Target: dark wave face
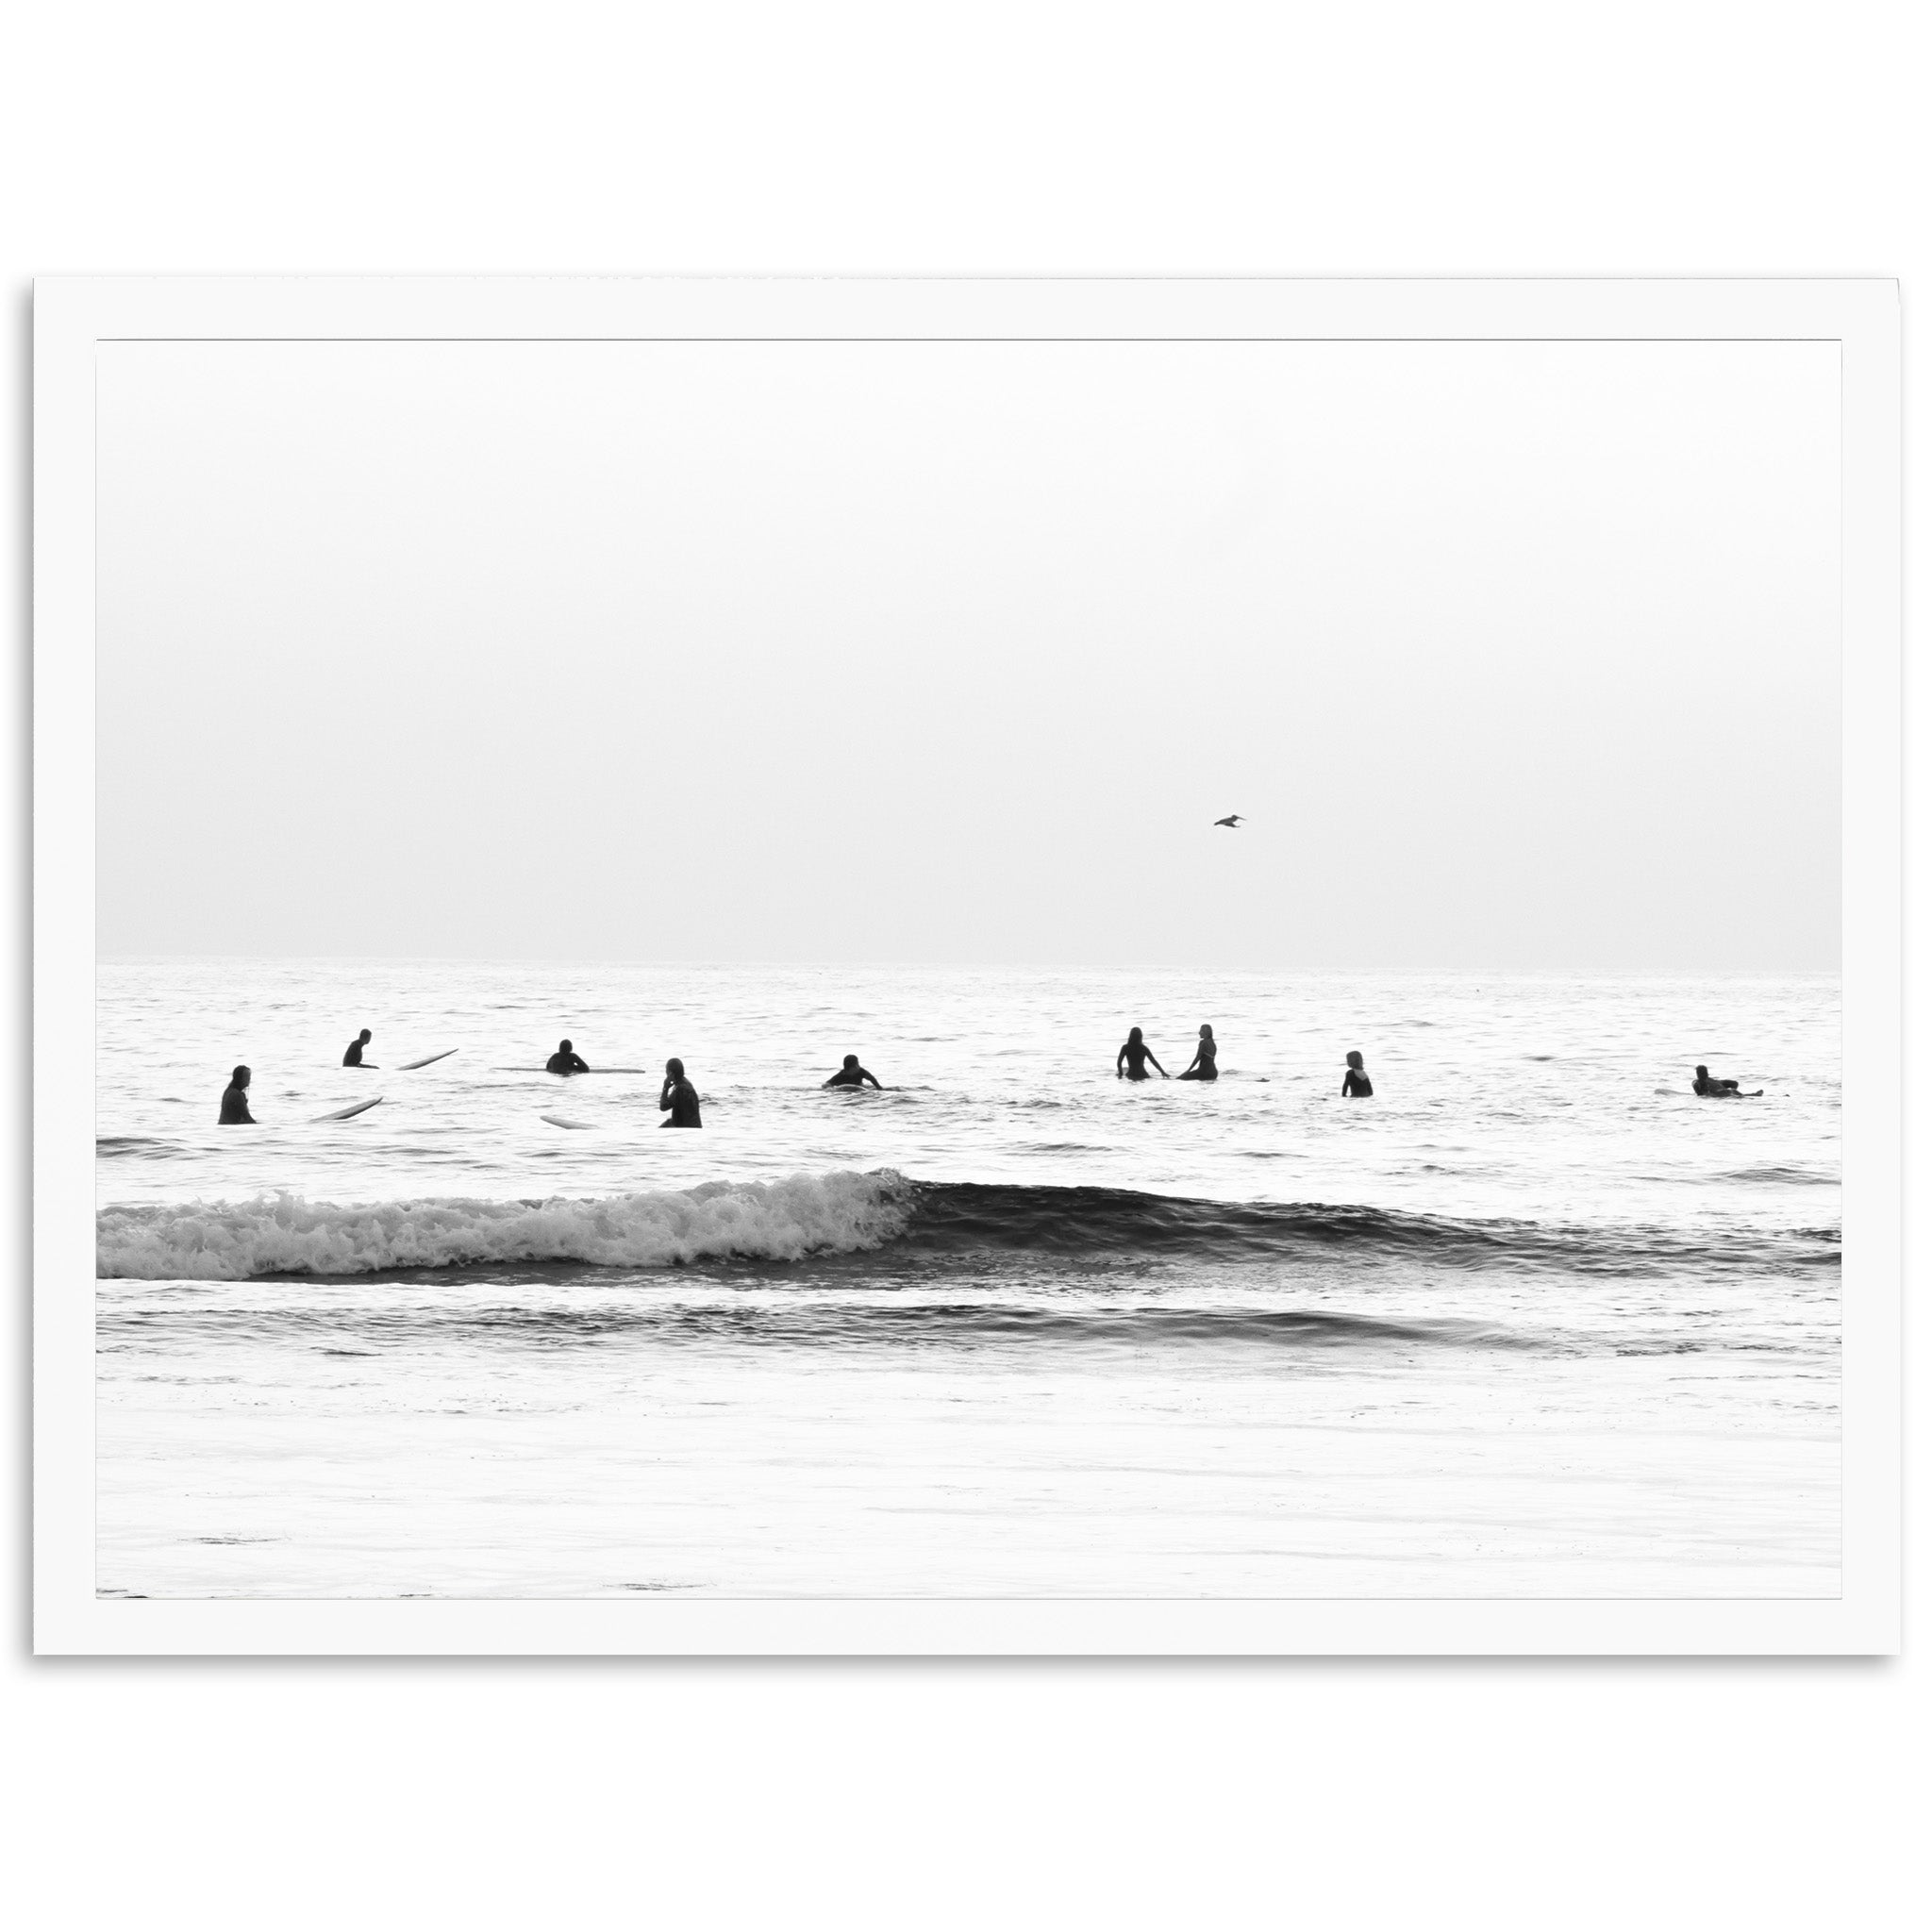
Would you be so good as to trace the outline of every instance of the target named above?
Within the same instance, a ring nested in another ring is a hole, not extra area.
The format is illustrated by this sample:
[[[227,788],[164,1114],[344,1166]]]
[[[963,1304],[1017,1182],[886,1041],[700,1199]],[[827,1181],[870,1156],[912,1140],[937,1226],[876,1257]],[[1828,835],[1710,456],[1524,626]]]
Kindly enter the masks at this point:
[[[1223,1202],[1158,1196],[1106,1188],[914,1183],[906,1242],[934,1250],[1005,1249],[1057,1254],[1194,1254],[1224,1260],[1346,1257],[1421,1260],[1457,1270],[1505,1269],[1636,1275],[1674,1273],[1687,1268],[1807,1273],[1839,1266],[1838,1235],[1824,1228],[1714,1235],[1707,1241],[1690,1240],[1672,1230],[1642,1227],[1560,1227],[1526,1222],[1457,1220],[1354,1206]]]

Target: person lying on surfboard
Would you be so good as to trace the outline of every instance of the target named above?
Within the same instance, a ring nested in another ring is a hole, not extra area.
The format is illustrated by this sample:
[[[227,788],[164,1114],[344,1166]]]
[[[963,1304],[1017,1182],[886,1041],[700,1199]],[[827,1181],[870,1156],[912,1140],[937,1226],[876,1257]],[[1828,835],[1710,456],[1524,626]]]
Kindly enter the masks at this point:
[[[660,1092],[659,1108],[671,1114],[670,1120],[660,1122],[660,1127],[701,1128],[703,1124],[700,1114],[698,1093],[687,1078],[682,1060],[674,1057],[666,1061],[666,1076]]]
[[[1141,1026],[1136,1025],[1130,1029],[1129,1036],[1117,1054],[1116,1076],[1136,1080],[1147,1079],[1146,1064],[1150,1059],[1164,1079],[1171,1077],[1144,1041]]]
[[[874,1075],[861,1066],[856,1055],[846,1054],[841,1071],[822,1084],[824,1089],[845,1088],[861,1088],[863,1084],[870,1083],[875,1090],[884,1091]]]
[[[1707,1066],[1700,1064],[1695,1069],[1692,1091],[1700,1097],[1761,1097],[1763,1090],[1755,1090],[1749,1094],[1740,1092],[1739,1080],[1727,1078],[1715,1078],[1709,1075]]]
[[[246,1091],[252,1077],[251,1069],[245,1065],[238,1065],[233,1069],[230,1083],[222,1095],[219,1124],[257,1124],[247,1106]]]
[[[362,1067],[365,1063],[362,1058],[362,1049],[374,1039],[371,1030],[365,1027],[359,1033],[357,1039],[350,1043],[345,1052],[342,1061],[343,1067]]]
[[[574,1052],[572,1041],[563,1038],[557,1053],[552,1056],[546,1063],[545,1071],[550,1074],[566,1075],[591,1071],[586,1062]]]

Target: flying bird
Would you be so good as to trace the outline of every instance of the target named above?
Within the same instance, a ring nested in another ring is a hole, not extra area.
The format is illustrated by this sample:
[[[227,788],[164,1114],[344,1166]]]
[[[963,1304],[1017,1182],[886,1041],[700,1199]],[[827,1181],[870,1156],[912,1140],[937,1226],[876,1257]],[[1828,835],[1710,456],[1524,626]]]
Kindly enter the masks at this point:
[[[1241,822],[1242,814],[1232,814],[1213,822],[1218,826],[1225,826],[1229,828],[1238,828]]]

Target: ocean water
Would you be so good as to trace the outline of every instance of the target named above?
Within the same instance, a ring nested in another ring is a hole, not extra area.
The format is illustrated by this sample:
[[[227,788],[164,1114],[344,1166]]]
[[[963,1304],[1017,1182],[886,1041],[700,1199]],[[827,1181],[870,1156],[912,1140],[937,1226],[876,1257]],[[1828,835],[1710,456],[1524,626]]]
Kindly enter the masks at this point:
[[[1836,977],[1320,974],[171,958],[103,961],[98,980],[97,1589],[146,1597],[608,1595],[1820,1596],[1837,1592],[1839,1555],[1839,994]],[[1113,1055],[1132,1024],[1178,1074],[1205,1020],[1220,1041],[1219,1082],[1117,1081]],[[676,1053],[704,1096],[705,1132],[659,1131],[657,1086]],[[255,1128],[216,1125],[220,1091],[236,1061],[252,1065]],[[821,1091],[844,1052],[857,1052],[889,1091]],[[1726,1104],[1690,1094],[1695,1061],[1765,1094]],[[563,1035],[598,1072],[564,1081],[540,1070]],[[1366,1055],[1374,1098],[1340,1097],[1347,1049]],[[362,1024],[372,1069],[338,1064]],[[379,1093],[381,1104],[343,1123],[315,1118]]]

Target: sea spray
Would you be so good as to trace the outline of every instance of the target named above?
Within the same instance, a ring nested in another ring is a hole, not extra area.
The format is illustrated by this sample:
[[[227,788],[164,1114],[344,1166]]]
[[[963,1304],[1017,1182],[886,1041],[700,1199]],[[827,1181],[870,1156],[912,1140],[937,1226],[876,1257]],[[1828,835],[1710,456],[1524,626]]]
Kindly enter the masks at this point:
[[[97,1214],[97,1275],[103,1278],[241,1280],[267,1274],[354,1275],[394,1270],[561,1260],[604,1267],[658,1268],[704,1258],[796,1259],[814,1251],[851,1251],[877,1246],[902,1229],[909,1208],[908,1191],[897,1175],[838,1173],[770,1182],[710,1183],[686,1191],[634,1193],[606,1198],[491,1201],[449,1197],[352,1206],[310,1202],[286,1191],[233,1205],[225,1203],[108,1208]]]

